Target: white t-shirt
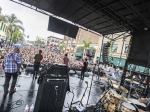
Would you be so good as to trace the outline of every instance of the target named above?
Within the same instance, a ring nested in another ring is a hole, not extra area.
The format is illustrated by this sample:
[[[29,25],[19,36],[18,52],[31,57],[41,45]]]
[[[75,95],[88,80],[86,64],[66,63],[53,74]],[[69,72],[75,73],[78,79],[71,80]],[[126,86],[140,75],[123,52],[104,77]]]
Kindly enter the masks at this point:
[[[112,67],[108,67],[107,69],[108,73],[113,74],[114,72],[114,68]]]
[[[103,68],[103,65],[101,64],[100,63],[99,68]]]

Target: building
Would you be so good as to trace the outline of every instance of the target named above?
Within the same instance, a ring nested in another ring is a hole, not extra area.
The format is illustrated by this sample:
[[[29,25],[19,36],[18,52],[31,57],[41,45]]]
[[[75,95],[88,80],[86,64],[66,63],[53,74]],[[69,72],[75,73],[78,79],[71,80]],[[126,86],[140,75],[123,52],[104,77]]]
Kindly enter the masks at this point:
[[[75,52],[76,43],[76,39],[66,36],[65,35],[62,43],[63,44],[65,45],[65,53],[69,54],[73,54],[71,53]]]
[[[1,21],[0,22],[0,39],[6,40],[6,34],[7,24],[5,22]],[[0,15],[2,15],[2,14],[1,11],[2,13],[2,8],[0,6]]]
[[[84,45],[82,41],[85,40],[87,42],[92,42],[91,47],[95,47],[93,48],[97,49],[99,38],[99,37],[101,37],[96,34],[92,33],[88,31],[82,30],[84,29],[79,29],[78,33],[76,37],[76,39],[74,39],[70,37],[64,36],[63,44],[66,46],[65,52],[69,54],[71,54],[75,52],[76,52],[76,51],[79,46],[83,46]]]
[[[36,42],[38,40],[43,41],[46,46],[47,42],[47,38],[37,36],[36,38]]]
[[[130,38],[132,37],[128,36],[124,39],[123,40],[124,35],[120,36],[119,35],[123,34],[124,32],[108,35],[109,38],[104,38],[104,40],[103,40],[103,36],[102,35],[98,35],[84,30],[83,29],[79,29],[78,34],[77,33],[76,39],[74,39],[70,37],[64,36],[63,44],[66,46],[65,53],[68,53],[70,55],[75,52],[76,52],[76,51],[79,46],[83,46],[84,45],[82,41],[84,40],[88,42],[92,42],[92,45],[91,43],[90,47],[94,47],[96,50],[94,60],[94,62],[100,57],[101,47],[104,42],[105,43],[110,42],[111,39],[114,39],[118,37],[119,36],[119,37],[116,41],[115,40],[113,45],[112,48],[114,50],[115,50],[112,54],[113,60],[116,65],[120,60],[121,57],[121,65],[124,65],[126,58],[127,58],[128,48],[130,40]],[[101,60],[102,62],[102,58],[101,56]],[[102,39],[103,41],[103,43],[102,43]],[[129,34],[124,34],[127,35]]]
[[[63,39],[51,36],[50,36],[48,37],[47,38],[47,45],[50,46],[57,46],[57,47],[62,43]]]

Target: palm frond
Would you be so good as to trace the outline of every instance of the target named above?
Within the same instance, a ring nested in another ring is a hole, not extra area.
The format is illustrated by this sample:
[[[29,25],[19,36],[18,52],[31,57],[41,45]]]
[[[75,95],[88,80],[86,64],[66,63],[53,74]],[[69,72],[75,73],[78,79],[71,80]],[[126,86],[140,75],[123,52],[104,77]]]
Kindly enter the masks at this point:
[[[3,22],[7,23],[7,20],[5,16],[1,14],[0,17],[0,21],[4,21]]]
[[[23,22],[21,20],[15,19],[13,22],[13,24],[21,24],[22,26]]]

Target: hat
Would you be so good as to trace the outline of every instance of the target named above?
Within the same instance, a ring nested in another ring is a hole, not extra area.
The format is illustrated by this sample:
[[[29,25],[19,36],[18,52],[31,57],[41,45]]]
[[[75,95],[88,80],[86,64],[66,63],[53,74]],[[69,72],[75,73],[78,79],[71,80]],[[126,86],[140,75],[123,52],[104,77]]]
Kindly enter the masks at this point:
[[[14,52],[19,53],[19,51],[20,51],[18,47],[15,47],[13,50]]]

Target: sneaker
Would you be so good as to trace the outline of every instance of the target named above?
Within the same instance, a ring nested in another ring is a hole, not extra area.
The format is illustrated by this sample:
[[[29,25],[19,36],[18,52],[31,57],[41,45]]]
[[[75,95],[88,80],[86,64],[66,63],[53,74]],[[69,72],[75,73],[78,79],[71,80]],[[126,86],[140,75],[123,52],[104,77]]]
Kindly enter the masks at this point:
[[[7,95],[9,91],[8,91],[4,93],[3,95],[4,99]]]
[[[15,90],[10,91],[9,94],[12,94],[16,92],[16,88],[13,89]]]

